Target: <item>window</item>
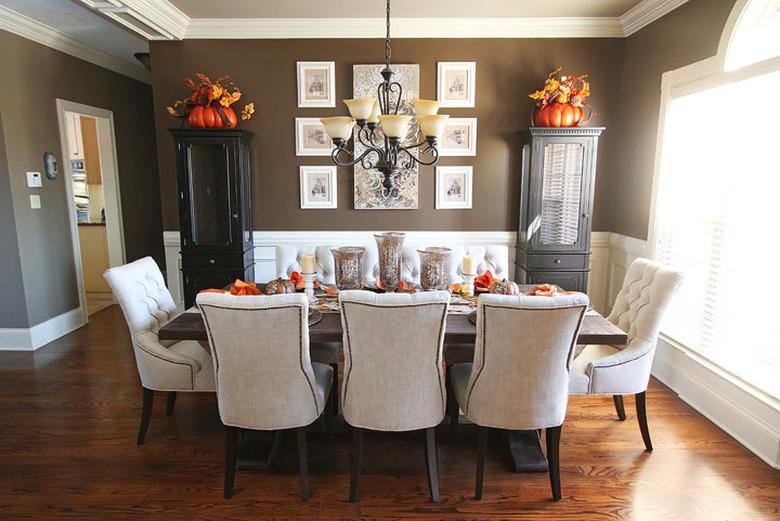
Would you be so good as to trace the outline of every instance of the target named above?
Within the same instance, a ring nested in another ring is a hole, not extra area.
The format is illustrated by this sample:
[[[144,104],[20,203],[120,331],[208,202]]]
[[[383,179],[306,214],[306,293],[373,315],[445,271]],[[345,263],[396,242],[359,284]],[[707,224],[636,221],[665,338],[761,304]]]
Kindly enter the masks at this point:
[[[780,255],[780,105],[773,99],[780,81],[780,69],[743,79],[715,82],[718,86],[670,99],[666,111],[656,203],[653,252],[656,259],[685,272],[686,280],[668,312],[662,331],[669,337],[774,398],[780,398]],[[746,9],[748,14],[758,3],[777,12],[778,0],[752,1]],[[748,59],[748,53],[741,56],[747,63],[755,63],[765,58],[766,47],[762,47],[757,59]],[[780,34],[774,33],[775,49],[780,53]],[[739,42],[740,26],[732,42]]]
[[[730,71],[780,55],[780,4],[780,0],[754,0],[749,2],[740,16],[726,55],[725,70]]]

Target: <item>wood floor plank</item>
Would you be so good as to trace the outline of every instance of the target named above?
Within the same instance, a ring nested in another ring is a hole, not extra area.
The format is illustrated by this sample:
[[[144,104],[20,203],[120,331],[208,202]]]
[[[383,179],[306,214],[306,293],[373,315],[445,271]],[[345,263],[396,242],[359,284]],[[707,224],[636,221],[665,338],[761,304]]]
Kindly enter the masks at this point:
[[[141,389],[126,327],[116,305],[92,315],[89,325],[33,353],[0,353],[0,519],[208,520],[222,518],[235,521],[265,519],[434,519],[621,520],[626,519],[723,520],[780,520],[780,475],[653,379],[648,396],[648,414],[655,452],[645,453],[631,396],[626,398],[627,421],[618,420],[611,397],[572,397],[560,445],[562,502],[553,503],[547,474],[518,474],[510,471],[505,441],[499,432],[491,436],[487,456],[483,500],[473,501],[476,437],[475,427],[463,424],[454,436],[446,426],[438,431],[440,503],[430,503],[424,466],[419,453],[420,433],[386,435],[369,432],[365,437],[359,503],[348,504],[350,435],[343,427],[331,442],[315,428],[307,436],[311,500],[301,502],[295,436],[284,436],[273,472],[238,471],[233,499],[223,500],[224,436],[213,394],[179,393],[174,414],[166,417],[164,394],[157,398],[144,446],[135,446],[141,403]]]

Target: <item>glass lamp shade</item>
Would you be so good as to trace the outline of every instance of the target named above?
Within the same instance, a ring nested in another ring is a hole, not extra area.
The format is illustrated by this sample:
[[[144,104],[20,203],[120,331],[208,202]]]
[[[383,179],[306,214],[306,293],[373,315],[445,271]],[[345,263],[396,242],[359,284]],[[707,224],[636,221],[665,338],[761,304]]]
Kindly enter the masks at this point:
[[[355,122],[352,118],[343,116],[344,117],[328,117],[320,119],[321,123],[325,126],[325,130],[331,139],[340,139],[347,140],[352,136],[352,132]]]
[[[371,114],[367,119],[368,124],[369,123],[374,123],[374,124],[378,122],[380,113],[380,107],[378,101],[375,101],[373,107]]]
[[[366,120],[371,116],[376,100],[372,98],[367,99],[353,99],[343,100],[347,106],[352,117],[357,120]]]
[[[440,105],[438,101],[432,100],[420,99],[416,99],[412,101],[417,116],[433,115],[437,114]]]
[[[442,135],[444,130],[444,126],[450,115],[422,115],[417,118],[420,126],[420,130],[426,137],[439,139]]]
[[[384,134],[389,137],[394,138],[400,138],[405,137],[412,119],[412,116],[404,115],[378,115]]]

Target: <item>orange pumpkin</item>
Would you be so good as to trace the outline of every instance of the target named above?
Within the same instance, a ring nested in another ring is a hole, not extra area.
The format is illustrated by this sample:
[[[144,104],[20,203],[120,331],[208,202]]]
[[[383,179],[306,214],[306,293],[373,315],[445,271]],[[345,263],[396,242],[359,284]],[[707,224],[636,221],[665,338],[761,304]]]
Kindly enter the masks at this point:
[[[553,103],[540,108],[536,108],[533,114],[533,122],[536,127],[573,127],[585,122],[583,121],[584,114],[581,107],[572,105],[569,103]]]
[[[237,117],[233,109],[229,107],[219,107],[219,113],[221,120],[222,125],[226,128],[235,128],[237,124]]]
[[[222,120],[219,114],[215,108],[211,106],[197,105],[189,111],[188,121],[191,127],[196,128],[222,128]]]

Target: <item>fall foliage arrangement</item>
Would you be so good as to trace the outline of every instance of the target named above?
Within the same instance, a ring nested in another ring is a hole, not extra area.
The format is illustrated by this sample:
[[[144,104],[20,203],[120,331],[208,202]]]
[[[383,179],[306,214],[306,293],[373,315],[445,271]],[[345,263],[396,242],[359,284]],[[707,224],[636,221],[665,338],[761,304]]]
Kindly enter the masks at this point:
[[[235,128],[238,122],[237,115],[231,106],[242,98],[242,94],[228,76],[221,76],[213,80],[203,73],[195,73],[193,77],[185,78],[184,83],[192,93],[185,98],[175,101],[173,105],[167,107],[168,114],[173,117],[186,119],[192,128]],[[241,120],[250,120],[255,111],[254,103],[247,103],[240,113]]]
[[[541,127],[574,127],[586,123],[591,116],[592,110],[585,100],[590,94],[590,88],[586,75],[572,76],[563,75],[557,78],[562,68],[557,68],[549,74],[542,89],[529,94],[530,98],[537,102],[532,117],[534,126]],[[584,112],[587,108],[587,116]]]

